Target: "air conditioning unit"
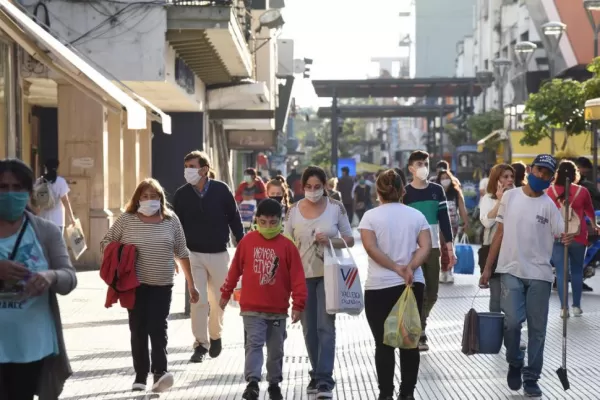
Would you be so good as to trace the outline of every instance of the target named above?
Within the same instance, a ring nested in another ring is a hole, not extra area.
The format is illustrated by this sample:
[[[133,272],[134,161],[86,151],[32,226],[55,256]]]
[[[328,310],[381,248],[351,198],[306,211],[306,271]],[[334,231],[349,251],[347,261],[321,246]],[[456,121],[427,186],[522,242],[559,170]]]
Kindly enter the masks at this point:
[[[284,78],[289,77],[294,75],[294,41],[291,39],[278,39],[277,44],[278,66],[276,74],[277,78]]]

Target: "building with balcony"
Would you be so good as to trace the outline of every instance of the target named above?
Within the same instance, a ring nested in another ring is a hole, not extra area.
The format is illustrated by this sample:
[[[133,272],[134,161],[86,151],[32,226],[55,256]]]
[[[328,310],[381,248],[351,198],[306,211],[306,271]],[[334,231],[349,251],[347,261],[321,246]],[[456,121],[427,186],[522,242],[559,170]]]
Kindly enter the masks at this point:
[[[236,171],[252,164],[257,152],[275,149],[286,119],[291,87],[281,97],[278,77],[285,80],[284,88],[294,82],[291,74],[277,76],[278,42],[274,36],[283,23],[278,10],[284,6],[282,0],[256,0],[168,1],[76,2],[61,0],[49,2],[13,4],[7,0],[0,0],[0,29],[7,38],[8,49],[4,54],[5,76],[18,78],[3,81],[13,86],[3,92],[6,97],[15,94],[6,104],[5,145],[2,154],[21,157],[38,166],[43,159],[57,156],[61,161],[61,174],[71,182],[71,196],[76,215],[81,218],[90,248],[80,262],[98,266],[100,259],[98,243],[141,179],[151,176],[157,178],[171,195],[183,182],[183,158],[190,150],[203,149],[211,156],[213,169],[218,178],[232,185],[236,182]],[[44,39],[76,56],[75,61],[50,47]],[[112,89],[97,88],[87,80],[95,80]],[[15,113],[14,104],[22,104],[22,109]]]
[[[541,84],[550,76],[550,61],[553,60],[555,75],[560,76],[581,79],[586,77],[585,67],[592,59],[594,34],[588,21],[582,2],[575,4],[567,0],[538,1],[534,0],[477,0],[475,18],[472,31],[457,43],[455,76],[473,76],[482,71],[495,72],[493,63],[494,59],[505,59],[511,62],[502,84],[497,75],[495,81],[477,100],[475,106],[476,112],[512,106],[523,105],[528,93],[536,92]],[[556,52],[553,57],[550,53],[551,45],[543,32],[542,25],[551,21],[566,23],[566,30],[557,46]],[[515,52],[515,44],[525,41],[533,42],[537,47],[525,69],[519,65]],[[499,103],[502,97],[503,107]]]

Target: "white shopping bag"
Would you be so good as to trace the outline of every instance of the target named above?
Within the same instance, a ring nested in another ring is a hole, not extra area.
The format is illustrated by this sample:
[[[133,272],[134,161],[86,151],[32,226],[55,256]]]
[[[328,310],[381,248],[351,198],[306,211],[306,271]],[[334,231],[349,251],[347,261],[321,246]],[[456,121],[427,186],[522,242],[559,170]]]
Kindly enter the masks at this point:
[[[80,220],[76,219],[73,225],[66,227],[67,245],[71,250],[76,261],[87,249],[86,240],[82,229]]]
[[[337,254],[330,240],[329,247],[324,250],[324,279],[326,303],[326,313],[331,314],[344,313],[355,316],[360,314],[364,308],[364,301],[361,283],[357,265],[349,249],[346,244],[346,252],[340,249],[341,256]]]

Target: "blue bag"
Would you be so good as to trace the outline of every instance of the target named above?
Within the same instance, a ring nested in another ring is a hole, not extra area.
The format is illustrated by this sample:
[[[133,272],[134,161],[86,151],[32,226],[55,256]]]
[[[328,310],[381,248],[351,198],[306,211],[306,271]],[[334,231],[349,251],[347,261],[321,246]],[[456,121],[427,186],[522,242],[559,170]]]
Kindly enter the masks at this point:
[[[466,236],[467,235],[463,234],[462,239],[455,241],[455,251],[457,259],[457,263],[454,267],[454,274],[464,274],[469,275],[474,274],[475,264],[475,259],[473,250],[471,246],[467,243]]]

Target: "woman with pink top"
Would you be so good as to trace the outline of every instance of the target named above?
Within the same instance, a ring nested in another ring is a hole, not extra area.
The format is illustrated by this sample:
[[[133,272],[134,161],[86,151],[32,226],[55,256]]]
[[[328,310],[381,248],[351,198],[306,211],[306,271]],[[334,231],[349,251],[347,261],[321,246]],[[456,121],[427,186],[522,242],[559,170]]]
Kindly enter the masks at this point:
[[[595,215],[590,194],[586,188],[576,184],[570,184],[569,203],[574,213],[578,216],[581,223],[579,232],[567,249],[570,268],[571,283],[573,294],[573,305],[572,309],[574,316],[581,316],[582,312],[581,305],[583,278],[584,261],[588,240],[588,233],[584,216],[589,217],[595,230],[599,230],[595,220]],[[563,160],[559,165],[554,183],[546,192],[560,209],[565,201],[565,185],[567,177],[571,182],[578,182],[580,177],[579,172],[574,163],[568,160]],[[562,308],[564,308],[563,300],[564,258],[565,247],[558,239],[553,246],[552,263],[556,271],[557,285]],[[566,307],[567,311],[561,311],[561,315],[564,319],[570,316],[567,303]]]

